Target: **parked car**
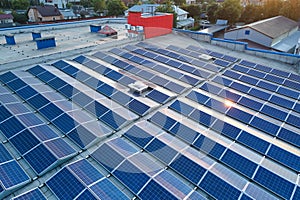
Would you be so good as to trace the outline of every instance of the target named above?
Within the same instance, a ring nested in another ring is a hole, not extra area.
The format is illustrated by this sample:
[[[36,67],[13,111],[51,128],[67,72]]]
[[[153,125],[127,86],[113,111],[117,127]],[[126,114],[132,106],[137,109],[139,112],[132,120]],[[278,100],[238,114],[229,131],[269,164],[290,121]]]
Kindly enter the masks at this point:
[[[209,24],[211,23],[207,20],[201,20],[201,24]]]

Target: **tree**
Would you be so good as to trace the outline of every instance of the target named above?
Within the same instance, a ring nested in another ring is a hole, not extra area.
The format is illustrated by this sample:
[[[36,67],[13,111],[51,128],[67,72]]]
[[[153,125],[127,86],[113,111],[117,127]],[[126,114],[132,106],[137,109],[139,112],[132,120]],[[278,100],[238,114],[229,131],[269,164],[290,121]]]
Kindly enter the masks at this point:
[[[15,10],[19,10],[17,9],[21,10],[25,10],[29,7],[30,3],[29,0],[13,0],[12,3],[12,8]]]
[[[300,0],[286,0],[288,1],[284,1],[279,13],[284,16],[296,21],[298,21],[300,18],[300,11],[299,13],[300,7]]]
[[[280,10],[282,7],[282,1],[276,0],[266,0],[264,4],[263,5],[263,16],[264,18],[268,18],[276,16],[278,16],[280,12]]]
[[[182,9],[187,10],[185,11],[189,12],[189,16],[193,17],[193,18],[197,19],[199,18],[201,13],[201,9],[200,5],[190,4],[192,5],[188,5],[182,6]]]
[[[4,8],[11,9],[12,7],[11,1],[9,0],[0,0],[0,8]]]
[[[26,15],[24,14],[19,14],[14,11],[13,10],[12,14],[14,18],[14,22],[20,23],[21,24],[25,24],[28,20]]]
[[[80,0],[80,3],[83,7],[88,8],[86,7],[91,7],[92,5],[92,1],[90,0]]]
[[[220,6],[217,11],[216,14],[217,18],[220,19],[224,19],[228,20],[229,24],[233,24],[238,21],[241,15],[242,10],[242,6],[241,5],[240,0],[225,0]]]
[[[106,4],[105,0],[93,0],[93,5],[95,13],[96,12],[103,12],[106,8]]]
[[[178,6],[181,6],[185,4],[186,2],[186,0],[174,0],[174,4]]]
[[[241,22],[245,22],[246,24],[261,20],[263,16],[262,14],[263,14],[262,6],[258,5],[250,4],[248,4],[244,9],[241,15],[240,20]]]
[[[123,15],[125,10],[127,10],[127,8],[124,3],[120,0],[110,0],[109,2],[108,0],[107,7],[108,11],[108,15],[113,16]]]
[[[207,12],[208,20],[213,23],[214,22],[217,20],[216,11],[217,11],[219,6],[218,5],[216,2],[212,2],[208,4],[207,7]]]
[[[166,3],[161,5],[156,8],[156,12],[171,13],[173,14],[173,27],[176,28],[177,26],[177,15],[174,10],[173,7],[172,3],[174,3],[170,0],[166,0],[165,2]]]

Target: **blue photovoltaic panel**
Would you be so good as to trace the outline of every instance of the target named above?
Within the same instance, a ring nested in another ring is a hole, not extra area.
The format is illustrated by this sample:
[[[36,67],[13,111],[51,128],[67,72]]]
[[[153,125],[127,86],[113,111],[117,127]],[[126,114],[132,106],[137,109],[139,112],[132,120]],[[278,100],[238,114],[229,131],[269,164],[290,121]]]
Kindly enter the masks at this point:
[[[147,94],[146,97],[147,97],[161,104],[167,103],[166,102],[170,97],[167,95],[157,90],[153,90]]]
[[[190,65],[184,64],[183,64],[178,68],[184,71],[189,73],[193,73],[194,70],[196,70],[196,68]]]
[[[33,200],[46,200],[46,198],[43,194],[40,189],[36,188],[36,189],[30,191],[22,194],[12,199],[15,200],[30,200],[28,199]]]
[[[236,80],[240,80],[239,79],[241,75],[241,74],[235,72],[231,70],[227,70],[222,74],[228,77],[232,78]]]
[[[181,94],[186,88],[178,84],[171,81],[164,86],[164,87],[178,94]]]
[[[262,109],[261,108],[261,113],[263,113],[272,117],[280,120],[283,121],[285,120],[288,114],[288,113],[285,112],[273,107],[268,105],[264,105]]]
[[[65,134],[67,133],[77,126],[77,122],[71,117],[67,114],[65,113],[63,114],[54,120],[53,119],[52,123]]]
[[[136,74],[143,78],[147,80],[150,80],[155,74],[146,70],[141,70]]]
[[[257,167],[257,164],[256,164],[250,160],[240,155],[229,149],[228,149],[222,157],[221,160],[223,162],[230,166],[232,168],[238,171],[243,174],[249,178],[253,178],[252,177]]]
[[[214,197],[214,198],[219,199],[235,200],[239,198],[241,191],[240,191],[234,187],[217,176],[213,174],[210,172],[208,172],[203,179],[199,185],[201,189],[202,189]]]
[[[59,89],[58,91],[67,98],[71,99],[73,95],[77,94],[79,91],[80,90],[78,90],[72,86],[71,85],[68,85],[64,86],[65,87]]]
[[[47,168],[54,164],[57,160],[51,152],[42,144],[41,144],[26,154],[25,153],[24,157],[26,160],[35,171],[38,175],[43,174]]]
[[[203,135],[202,135],[194,142],[193,146],[198,149],[211,156],[217,159],[219,159],[222,155],[225,150],[225,147]]]
[[[118,114],[110,110],[109,111],[104,114],[104,115],[99,118],[100,120],[115,130],[118,130],[121,126],[125,124],[127,120]]]
[[[278,88],[279,87],[274,84],[260,80],[257,85],[258,86],[267,90],[269,90],[275,92]]]
[[[139,197],[142,199],[147,200],[151,200],[155,199],[160,200],[158,199],[170,200],[174,200],[178,199],[167,190],[163,187],[157,183],[153,180],[151,180],[146,186],[139,194]]]
[[[225,86],[230,86],[232,82],[232,81],[224,77],[218,76],[217,76],[212,80],[215,82]]]
[[[76,162],[69,165],[70,170],[74,172],[75,175],[87,185],[93,184],[94,183],[101,179],[103,176],[92,164],[85,159],[81,159],[83,160],[76,161]]]
[[[5,93],[7,94],[1,94],[0,97],[0,103],[4,104],[15,103],[20,102],[19,100],[10,93]]]
[[[161,65],[157,65],[153,67],[154,70],[162,73],[166,73],[169,69],[170,68]]]
[[[68,157],[75,154],[76,152],[72,147],[61,138],[58,138],[47,142],[45,142],[45,145],[60,159],[67,157]]]
[[[296,189],[296,191],[294,193],[293,200],[295,200],[300,199],[300,189],[299,185]]]
[[[300,82],[300,75],[296,74],[290,73],[289,79],[292,80],[299,82]]]
[[[79,56],[73,59],[75,61],[79,63],[84,63],[88,58],[82,55]]]
[[[165,64],[169,64],[167,65],[178,68],[182,63],[174,60],[170,60]]]
[[[72,76],[77,79],[75,76],[79,73],[79,69],[76,68],[72,66],[69,66],[63,69],[62,70],[62,71],[71,76]]]
[[[273,192],[286,199],[289,199],[291,196],[294,188],[294,184],[281,177],[280,176],[269,171],[262,167],[260,167],[255,175],[254,180],[263,186],[267,188]]]
[[[249,76],[243,75],[239,78],[239,80],[252,85],[256,85],[258,81],[258,79],[253,78]]]
[[[217,94],[222,90],[221,88],[212,84],[208,83],[205,83],[199,88],[202,89],[210,93]]]
[[[170,81],[157,75],[156,75],[150,79],[151,81],[152,82],[158,85],[163,86],[169,82]]]
[[[0,75],[0,81],[1,81],[5,84],[19,77],[16,76],[16,75],[11,72],[7,72],[5,73]]]
[[[10,139],[10,141],[20,153],[22,155],[24,154],[36,146],[40,143],[39,141],[29,130],[25,129],[25,130],[16,135]]]
[[[12,160],[13,158],[3,144],[0,144],[0,164],[7,161]]]
[[[125,138],[126,137],[137,145],[143,148],[153,139],[153,136],[148,133],[139,127],[134,125],[134,126],[129,129],[129,130],[124,133]]]
[[[19,132],[25,129],[24,125],[23,125],[18,121],[16,117],[12,117],[1,123],[0,124],[0,129],[4,135],[8,138],[9,138],[15,135]]]
[[[299,87],[300,89],[300,84],[299,83],[286,79],[288,80],[283,81],[285,82],[282,84],[290,88],[300,91]]]
[[[203,197],[205,196],[196,191],[194,191],[188,198],[191,200],[205,200],[208,198]]]
[[[155,176],[155,180],[159,183],[165,188],[173,194],[177,196],[178,198],[183,199],[192,191],[192,188],[187,185],[174,175],[169,172],[165,170],[158,174],[159,175]]]
[[[80,148],[84,149],[89,145],[96,140],[97,137],[91,132],[82,126],[80,125],[67,134],[67,136],[77,144]]]
[[[239,136],[237,140],[243,144],[263,154],[265,154],[270,144],[270,143],[255,136],[245,131],[243,131]]]
[[[44,116],[44,117],[50,121],[51,121],[63,113],[63,111],[54,104],[52,103],[49,104],[38,111]]]
[[[44,122],[38,117],[33,113],[32,112],[30,113],[25,113],[17,116],[17,117],[21,123],[22,122],[26,127],[34,126],[42,124],[44,124]]]
[[[226,55],[223,55],[222,59],[228,61],[233,62],[237,62],[238,58]]]
[[[250,89],[251,88],[247,86],[236,82],[233,82],[230,87],[244,93],[248,93],[248,92]]]
[[[248,67],[252,67],[252,69],[255,65],[256,67],[256,63],[251,62],[246,60],[241,60],[240,64]]]
[[[30,128],[31,132],[35,134],[34,135],[42,141],[44,141],[52,139],[58,137],[57,133],[56,133],[47,125],[39,125],[41,126],[37,126]]]
[[[205,103],[205,107],[206,105],[207,107],[222,113],[225,113],[228,109],[229,107],[224,104],[224,103],[217,100],[210,98],[212,99],[210,99]]]
[[[272,69],[273,68],[269,67],[263,65],[257,64],[255,67],[255,69],[266,72],[270,72]]]
[[[120,200],[124,200],[128,199],[129,200],[129,198],[120,190],[107,179],[105,179],[91,186],[90,189],[101,199],[105,199]]]
[[[186,116],[188,116],[194,109],[193,107],[189,105],[178,100],[176,100],[176,101],[172,103],[169,107],[169,108],[178,112]]]
[[[243,97],[237,102],[240,104],[244,106],[252,109],[257,111],[261,111],[260,110],[263,105],[263,104],[259,102],[254,100],[247,97]]]
[[[48,180],[47,179],[46,184],[57,197],[62,200],[74,199],[80,193],[85,189],[85,186],[78,180],[76,178],[72,173],[67,170],[67,168],[64,168],[61,170],[56,174]]]
[[[11,114],[15,115],[27,113],[31,112],[24,104],[20,102],[18,102],[14,103],[6,104],[6,106]],[[0,123],[1,121],[1,116],[0,118]],[[7,116],[6,118],[8,118]]]
[[[112,95],[111,98],[112,99],[117,102],[123,105],[125,105],[132,101],[133,99],[132,97],[120,91],[118,91]]]
[[[23,87],[27,85],[25,82],[18,78],[19,79],[16,79],[7,83],[7,86],[13,90],[14,91],[15,91],[22,88]]]
[[[171,128],[170,133],[176,136],[177,137],[182,139],[190,144],[192,144],[195,139],[200,135],[200,133],[189,127],[185,125],[178,122]]]
[[[19,185],[23,185],[30,181],[30,179],[28,176],[16,161],[12,160],[14,161],[7,162],[0,165],[0,180],[4,187],[8,189],[15,186]]]
[[[253,116],[253,115],[250,114],[246,112],[233,107],[231,107],[226,114],[227,115],[235,119],[245,123],[246,124],[248,124]]]
[[[182,155],[178,155],[171,164],[170,167],[183,176],[191,182],[197,185],[200,180],[204,174],[206,170],[202,167],[193,161],[186,157]]]
[[[212,74],[209,72],[207,72],[201,69],[197,69],[193,71],[192,74],[203,78],[207,78]]]
[[[53,79],[57,77],[51,73],[47,71],[45,71],[45,72],[38,75],[37,76],[39,79],[45,82],[48,82]]]
[[[135,80],[129,77],[125,76],[123,76],[118,82],[124,85],[128,85],[128,84],[136,82],[135,81]]]
[[[143,116],[150,108],[149,106],[135,99],[133,99],[127,106],[130,110],[141,116]]]
[[[111,172],[113,170],[125,159],[121,154],[108,145],[106,144],[104,144],[101,146],[95,151],[91,154],[91,158],[92,157],[100,164],[109,171]]]
[[[277,125],[263,119],[259,118],[255,116],[253,120],[251,121],[250,125],[260,130],[264,131],[269,134],[273,136],[275,136],[280,127]]]
[[[290,114],[289,115],[286,121],[288,123],[295,126],[295,127],[299,128],[300,121],[300,117]]]
[[[57,90],[58,89],[66,85],[68,83],[59,78],[54,78],[56,79],[53,79],[47,83],[51,86],[51,87]]]
[[[5,107],[0,105],[0,123],[5,120],[12,116],[12,115]]]
[[[267,155],[276,160],[284,165],[289,167],[298,172],[300,171],[300,157],[285,150],[274,145],[272,145],[267,154]]]
[[[264,91],[253,88],[249,91],[249,94],[255,97],[268,101],[271,95],[270,93],[264,92]]]
[[[110,110],[108,109],[110,108],[108,108],[102,104],[96,101],[94,101],[92,102],[85,107],[85,109],[89,111],[97,117],[99,118],[100,117],[105,113]]]
[[[90,78],[84,81],[84,85],[85,84],[89,86],[94,89],[96,89],[101,85],[105,82],[103,82],[101,81],[96,78],[92,77],[90,77]]]
[[[231,63],[224,60],[219,59],[215,59],[213,63],[220,66],[225,67],[229,67]]]
[[[155,138],[155,139],[150,142],[151,143],[147,145],[145,149],[151,154],[163,162],[163,163],[168,164],[170,163],[177,154],[177,151],[172,148],[166,144],[159,140]]]
[[[292,109],[294,105],[294,102],[285,98],[279,97],[281,96],[273,95],[270,100],[270,102],[272,102],[273,103],[289,109]]]
[[[123,77],[124,76],[120,73],[116,71],[112,70],[108,73],[106,74],[105,75],[105,76],[115,81],[117,81]]]
[[[261,72],[256,70],[251,69],[246,73],[253,76],[254,76],[258,78],[262,78],[261,79],[265,77],[266,73]]]
[[[284,79],[270,74],[267,74],[265,78],[267,80],[278,84],[282,84],[284,81]]]
[[[107,84],[105,84],[101,85],[101,86],[97,88],[97,91],[104,95],[108,97],[112,97],[110,96],[117,91],[115,88]]]
[[[31,68],[26,71],[30,72],[32,75],[36,75],[35,76],[46,71],[45,69],[38,65],[36,66]]]
[[[195,91],[191,91],[186,97],[197,102],[198,103],[203,105],[204,103],[205,105],[205,101],[206,103],[208,99],[210,99],[209,97],[200,93]]]
[[[84,107],[93,101],[93,98],[92,98],[88,95],[82,92],[81,92],[77,93],[77,94],[73,96],[71,100],[76,103],[82,107]]]
[[[158,112],[154,114],[150,119],[151,122],[153,122],[158,125],[165,130],[169,130],[177,121],[167,116],[160,112]]]
[[[113,63],[113,65],[119,68],[124,69],[130,64],[126,62],[121,60],[117,60],[117,61]]]
[[[196,109],[188,116],[191,118],[203,125],[209,127],[216,119],[216,118],[212,116],[197,109]]]
[[[300,134],[297,133],[287,129],[283,128],[281,128],[279,132],[277,137],[294,145],[298,147],[300,147]]]
[[[136,194],[137,194],[150,178],[144,173],[139,169],[127,160],[126,159],[113,173],[113,175],[119,179],[124,185]]]
[[[237,102],[241,97],[241,95],[234,93],[225,89],[224,89],[219,93],[219,97],[220,96],[226,99],[230,100],[234,102]]]
[[[236,138],[239,134],[241,130],[241,129],[238,128],[228,123],[218,119],[213,125],[211,128],[220,133],[227,136],[228,137],[232,139],[236,139]]]
[[[200,81],[200,80],[187,75],[182,75],[184,76],[180,77],[180,80],[193,86],[196,86]]]
[[[37,94],[37,90],[36,92],[31,86],[27,86],[23,88],[17,91],[16,90],[16,94],[22,98],[22,99],[26,100]]]
[[[39,109],[44,106],[48,104],[50,101],[46,98],[40,94],[39,94],[37,95],[36,95],[33,97],[27,100],[27,101],[30,105],[36,109]]]
[[[62,60],[60,60],[52,64],[54,66],[57,68],[62,69],[69,65],[68,63]],[[78,63],[77,59],[83,58],[81,59],[83,60],[87,57],[81,56],[80,56],[74,59],[73,60],[77,61]],[[79,62],[80,63],[81,63],[83,62]]]
[[[86,189],[85,191],[84,189],[84,193],[83,191],[77,198],[76,196],[76,200],[88,200],[86,199],[91,200],[97,200],[97,199],[92,193],[90,190]]]
[[[297,99],[299,98],[300,93],[290,89],[283,87],[279,87],[278,91],[277,91],[278,93],[292,98]]]

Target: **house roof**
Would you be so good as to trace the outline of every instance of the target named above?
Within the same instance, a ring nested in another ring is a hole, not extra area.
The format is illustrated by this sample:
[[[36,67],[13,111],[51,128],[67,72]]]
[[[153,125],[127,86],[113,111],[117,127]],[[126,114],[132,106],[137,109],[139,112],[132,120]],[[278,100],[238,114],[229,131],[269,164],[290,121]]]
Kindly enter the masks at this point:
[[[13,19],[14,17],[10,14],[0,14],[0,20],[7,19]]]
[[[44,17],[54,16],[58,16],[62,15],[59,10],[59,9],[52,5],[46,5],[42,6],[35,6],[30,8],[34,8],[37,9],[40,14]]]
[[[148,13],[155,12],[156,8],[162,5],[160,4],[142,4],[140,5],[135,5],[132,7],[128,9],[128,11],[133,12],[137,12]],[[189,14],[188,13],[188,12],[176,6],[172,6],[174,11],[175,11],[176,14],[180,16],[181,15]]]
[[[245,27],[247,27],[255,30],[273,39],[278,37],[285,33],[286,33],[298,26],[297,22],[283,16],[277,16],[275,17],[262,20],[249,24],[243,26],[237,29],[247,28]],[[232,29],[231,31],[238,30],[236,29]]]
[[[98,33],[103,34],[107,34],[116,33],[118,32],[114,30],[114,29],[107,25],[106,25],[103,27],[102,28]]]

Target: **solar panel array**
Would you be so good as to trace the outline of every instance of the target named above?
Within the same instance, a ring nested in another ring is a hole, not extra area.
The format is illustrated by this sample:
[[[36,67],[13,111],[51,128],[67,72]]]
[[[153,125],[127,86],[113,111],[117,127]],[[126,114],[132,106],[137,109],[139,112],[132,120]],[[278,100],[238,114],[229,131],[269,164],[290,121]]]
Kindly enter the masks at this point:
[[[24,71],[18,70],[10,71],[0,75],[0,140],[0,198],[27,199],[45,199],[50,196],[61,199],[146,199],[299,199],[300,191],[299,175],[300,171],[300,76],[252,62],[191,45],[184,49],[173,45],[162,47],[145,42],[97,52],[90,55],[81,55],[69,60],[60,60],[50,64],[40,64]],[[138,94],[129,87],[136,82],[141,82],[149,88]],[[206,54],[214,57],[212,61],[199,60],[199,54]],[[41,184],[38,188],[35,180],[39,180]]]

